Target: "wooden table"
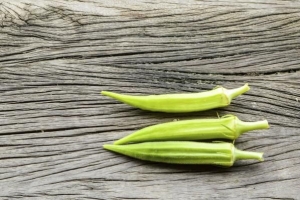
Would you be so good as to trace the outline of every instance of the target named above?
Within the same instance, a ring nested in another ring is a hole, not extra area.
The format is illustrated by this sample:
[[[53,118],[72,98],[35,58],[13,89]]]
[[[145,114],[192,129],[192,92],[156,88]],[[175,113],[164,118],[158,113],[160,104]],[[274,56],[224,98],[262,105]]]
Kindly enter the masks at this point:
[[[141,1],[97,0],[46,1],[23,0],[15,1],[1,0],[0,8],[0,199],[196,199],[300,199],[300,85],[300,1],[278,0],[187,1],[165,0]],[[217,113],[221,116],[227,114],[234,114],[244,121],[268,120],[271,126],[269,130],[253,131],[243,135],[235,142],[239,149],[265,152],[265,162],[241,161],[231,168],[222,168],[210,166],[181,166],[144,162],[103,150],[102,146],[149,125],[183,119],[217,117]],[[155,94],[197,92],[209,90],[219,85],[229,88],[239,87],[247,81],[252,89],[246,94],[235,99],[229,107],[210,111],[185,114],[165,114],[142,111],[100,95],[101,89],[130,94]]]

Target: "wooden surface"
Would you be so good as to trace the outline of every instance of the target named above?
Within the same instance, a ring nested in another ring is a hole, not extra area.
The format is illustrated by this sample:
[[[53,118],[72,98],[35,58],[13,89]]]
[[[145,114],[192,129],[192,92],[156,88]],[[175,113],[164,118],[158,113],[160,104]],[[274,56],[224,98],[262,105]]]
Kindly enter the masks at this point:
[[[278,0],[186,1],[167,0],[157,1],[47,1],[2,1],[0,8],[0,199],[268,199],[300,199],[300,144],[300,5],[299,1]],[[239,149],[265,152],[265,161],[260,163],[255,161],[241,161],[231,168],[221,168],[209,166],[178,166],[143,162],[103,150],[102,145],[118,139],[148,125],[175,120],[195,118],[217,117],[217,112],[221,115],[231,113],[246,121],[267,119],[272,127],[268,130],[246,133],[235,142]],[[234,100],[231,106],[211,111],[188,114],[164,114],[141,111],[99,94],[102,89],[130,94],[156,94],[205,91],[219,85],[231,88],[240,86],[247,82],[251,85],[251,90],[246,94]]]

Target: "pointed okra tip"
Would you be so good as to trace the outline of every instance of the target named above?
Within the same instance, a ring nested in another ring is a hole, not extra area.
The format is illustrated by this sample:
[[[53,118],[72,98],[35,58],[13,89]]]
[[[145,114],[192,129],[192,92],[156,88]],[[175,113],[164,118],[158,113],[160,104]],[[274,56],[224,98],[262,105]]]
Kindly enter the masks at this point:
[[[107,91],[102,91],[100,92],[102,95],[109,96],[113,94],[114,93]]]
[[[126,143],[126,142],[123,138],[121,139],[120,139],[114,142],[113,144],[116,145],[122,145]]]
[[[133,134],[126,136],[116,141],[115,140],[113,144],[116,145],[122,145],[134,142],[132,141],[133,139],[134,134]]]
[[[123,98],[124,95],[112,92],[106,91],[101,91],[101,94],[105,96],[112,97],[110,98],[116,99],[120,101],[124,101]]]
[[[105,149],[111,151],[115,153],[117,153],[130,156],[132,157],[131,152],[130,154],[130,150],[128,153],[128,149],[129,150],[127,145],[118,145],[108,144],[104,144],[103,147]]]
[[[122,153],[123,150],[127,148],[126,147],[125,145],[120,145],[108,144],[104,144],[103,147],[104,149],[115,152],[120,153]]]
[[[115,149],[116,146],[112,144],[104,144],[103,147],[104,149],[112,151],[115,151],[116,147]]]

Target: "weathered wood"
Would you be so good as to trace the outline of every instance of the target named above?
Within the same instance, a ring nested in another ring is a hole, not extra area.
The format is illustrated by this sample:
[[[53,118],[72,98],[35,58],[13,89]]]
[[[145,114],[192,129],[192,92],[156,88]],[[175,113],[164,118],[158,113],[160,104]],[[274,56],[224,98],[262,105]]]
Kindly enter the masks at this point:
[[[299,199],[300,171],[299,165],[300,117],[300,5],[298,1],[265,0],[245,1],[177,1],[173,0],[155,1],[37,1],[29,0],[11,1],[1,0],[0,8],[0,199],[28,199]],[[181,166],[150,163],[132,159],[103,150],[102,146],[145,126],[177,119],[216,117],[216,111],[221,115],[229,113],[235,114],[244,120],[254,121],[267,118],[272,128],[265,131],[255,131],[244,135],[235,142],[240,149],[265,152],[265,162],[242,161],[232,168],[220,168],[208,166]],[[250,83],[251,91],[233,101],[232,105],[223,109],[189,114],[164,114],[141,111],[100,95],[101,89],[134,94],[154,94],[205,91],[221,84],[229,88],[240,86],[246,82]]]

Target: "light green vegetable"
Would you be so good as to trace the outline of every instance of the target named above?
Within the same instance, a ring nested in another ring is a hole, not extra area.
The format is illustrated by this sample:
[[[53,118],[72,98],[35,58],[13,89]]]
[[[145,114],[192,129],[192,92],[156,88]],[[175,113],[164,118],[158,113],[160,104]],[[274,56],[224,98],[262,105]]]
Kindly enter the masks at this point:
[[[240,120],[235,116],[231,115],[226,115],[221,118],[217,119],[205,119],[187,120],[165,123],[160,124],[147,127],[137,131],[113,143],[118,145],[130,143],[134,143],[150,141],[189,141],[211,139],[227,139],[234,140],[239,137],[242,133],[253,130],[260,129],[265,129],[269,127],[267,120],[260,121],[254,122],[244,122]]]
[[[143,160],[166,163],[181,164],[209,164],[225,166],[232,166],[236,160],[250,159],[254,159],[258,160],[263,161],[263,153],[251,152],[247,151],[243,151],[236,149],[232,143],[221,142],[219,143],[207,143],[180,141],[170,141],[168,142],[149,142],[133,144],[125,145],[102,145],[105,149],[109,150],[132,157]]]
[[[102,91],[101,94],[105,95],[118,100],[122,102],[130,105],[144,110],[165,112],[172,113],[180,113],[189,112],[202,111],[220,107],[224,107],[230,104],[232,99],[246,92],[250,89],[247,83],[245,85],[239,88],[233,89],[226,89],[222,87],[219,87],[210,91],[198,93],[176,94],[153,95],[147,96],[134,96],[115,93],[107,91]]]

